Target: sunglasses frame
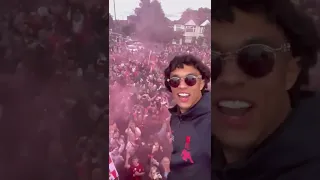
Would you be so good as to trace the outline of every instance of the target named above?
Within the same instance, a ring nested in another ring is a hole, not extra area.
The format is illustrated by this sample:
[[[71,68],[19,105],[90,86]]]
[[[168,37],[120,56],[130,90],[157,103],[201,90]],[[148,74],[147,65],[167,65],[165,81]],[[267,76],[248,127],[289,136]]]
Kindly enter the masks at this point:
[[[261,48],[261,51],[264,51],[273,55],[273,57],[272,61],[275,61],[277,58],[276,52],[291,52],[291,44],[289,43],[284,43],[278,48],[273,48],[268,45],[264,44],[252,44],[242,47],[234,52],[230,52],[224,53],[220,52],[212,51],[213,54],[217,55],[217,61],[223,63],[229,60],[227,57],[230,56],[235,56],[235,60],[238,64],[240,62],[237,56],[239,56],[239,55],[244,49],[256,46],[259,48]],[[255,78],[260,78],[269,73],[267,71],[266,74],[256,75],[245,72],[247,74]],[[217,79],[219,75],[217,73]],[[245,69],[241,69],[244,71],[245,71]],[[221,68],[223,68],[222,66]]]
[[[181,80],[185,81],[185,78],[188,76],[193,76],[197,79],[202,79],[202,75],[198,75],[198,76],[190,74],[184,77],[180,77],[174,76],[178,78],[179,78],[179,85],[177,87],[173,87],[169,84],[171,83],[169,82],[172,77],[167,79],[166,81],[167,81],[169,86],[173,88],[176,88],[180,86],[181,82]],[[188,83],[187,85],[189,86]]]
[[[276,59],[276,53],[279,52],[291,52],[291,44],[289,43],[284,43],[278,48],[273,48],[267,45],[263,44],[253,44],[247,45],[239,49],[234,52],[230,52],[224,53],[216,51],[213,51],[211,52],[221,57],[221,59],[225,61],[227,60],[226,57],[234,55],[238,55],[241,51],[249,47],[255,46],[259,46],[264,48],[265,51],[272,52],[274,56],[274,59]]]

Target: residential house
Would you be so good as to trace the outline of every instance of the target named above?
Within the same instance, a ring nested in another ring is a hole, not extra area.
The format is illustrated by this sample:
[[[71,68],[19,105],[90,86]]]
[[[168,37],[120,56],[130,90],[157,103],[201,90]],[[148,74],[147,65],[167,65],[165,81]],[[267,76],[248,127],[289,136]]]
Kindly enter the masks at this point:
[[[191,19],[190,20],[183,22],[179,20],[175,22],[173,27],[174,31],[179,31],[183,32],[183,37],[182,41],[185,43],[190,43],[194,40],[192,39],[197,39],[200,37],[204,37],[204,35],[205,27],[210,24],[210,20],[206,20],[202,22]]]

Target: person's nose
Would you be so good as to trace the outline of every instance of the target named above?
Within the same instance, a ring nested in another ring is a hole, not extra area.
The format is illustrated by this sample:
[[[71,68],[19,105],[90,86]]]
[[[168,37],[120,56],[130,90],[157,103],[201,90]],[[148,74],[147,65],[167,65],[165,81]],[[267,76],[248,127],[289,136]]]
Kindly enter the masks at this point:
[[[237,63],[234,59],[229,59],[223,63],[222,71],[216,82],[217,83],[226,86],[237,86],[245,83],[247,76],[239,67]]]
[[[178,88],[183,89],[187,88],[189,86],[185,83],[185,79],[183,78],[180,79],[180,83],[178,87]]]

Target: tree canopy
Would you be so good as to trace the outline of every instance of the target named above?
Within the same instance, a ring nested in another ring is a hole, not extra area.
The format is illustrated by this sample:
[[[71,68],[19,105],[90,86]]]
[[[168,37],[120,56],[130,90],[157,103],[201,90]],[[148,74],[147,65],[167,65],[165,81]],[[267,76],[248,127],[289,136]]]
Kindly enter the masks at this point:
[[[173,27],[174,23],[166,17],[159,0],[140,0],[139,6],[134,9],[134,14],[127,17],[127,24],[123,24],[119,29],[124,36],[129,36],[133,35],[142,41],[166,43],[170,42],[174,39],[178,40],[182,37],[183,33],[181,32],[174,32]],[[183,12],[179,21],[185,23],[191,19],[198,23],[202,23],[207,20],[211,20],[211,9],[207,8],[200,8],[196,10],[191,9],[187,9]],[[209,24],[205,29],[205,35],[204,39],[208,42],[210,42],[211,32],[211,27]],[[114,23],[111,16],[109,16],[110,29]]]
[[[211,9],[207,8],[199,8],[198,10],[194,10],[189,8],[183,12],[181,16],[180,21],[187,21],[191,19],[197,22],[204,22],[206,20],[210,20],[211,18]]]
[[[160,42],[164,42],[172,40],[173,30],[170,26],[170,19],[166,18],[162,8],[161,3],[157,0],[141,0],[139,6],[134,10],[135,14],[135,18],[131,18],[136,22],[134,22],[135,26],[135,32],[138,37],[143,40]]]

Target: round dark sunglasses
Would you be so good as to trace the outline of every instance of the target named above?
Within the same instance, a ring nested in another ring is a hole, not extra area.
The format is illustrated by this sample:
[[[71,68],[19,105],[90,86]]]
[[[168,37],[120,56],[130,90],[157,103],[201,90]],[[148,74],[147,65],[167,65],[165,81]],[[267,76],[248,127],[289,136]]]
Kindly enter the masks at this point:
[[[184,80],[185,84],[189,86],[193,86],[197,83],[197,79],[201,79],[202,78],[200,74],[200,76],[192,75],[188,75],[185,77],[178,77],[174,76],[169,79],[167,79],[168,84],[173,88],[175,88],[179,87],[179,86],[181,82],[181,80]]]
[[[230,56],[235,55],[237,63],[240,69],[246,74],[254,78],[260,78],[265,76],[272,72],[274,65],[276,57],[277,52],[291,52],[291,47],[289,43],[285,43],[278,48],[273,48],[269,46],[262,44],[253,44],[245,46],[238,50],[234,52],[223,53],[214,51],[212,53],[212,77],[214,81],[219,77],[222,72],[224,61],[227,61],[226,57]]]

